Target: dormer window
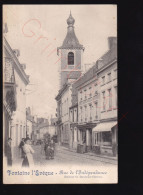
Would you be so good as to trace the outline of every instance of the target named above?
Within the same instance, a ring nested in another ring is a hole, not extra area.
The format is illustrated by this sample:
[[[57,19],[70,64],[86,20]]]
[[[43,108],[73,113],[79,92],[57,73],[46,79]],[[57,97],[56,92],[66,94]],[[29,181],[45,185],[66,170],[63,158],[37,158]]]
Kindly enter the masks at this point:
[[[74,53],[73,52],[69,52],[68,55],[68,65],[74,65]]]

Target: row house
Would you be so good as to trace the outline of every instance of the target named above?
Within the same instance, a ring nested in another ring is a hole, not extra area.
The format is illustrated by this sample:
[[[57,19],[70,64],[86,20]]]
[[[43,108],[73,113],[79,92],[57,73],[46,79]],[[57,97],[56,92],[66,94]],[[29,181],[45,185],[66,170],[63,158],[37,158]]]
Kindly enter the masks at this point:
[[[109,49],[97,62],[97,66],[98,68],[97,73],[99,82],[100,100],[100,123],[93,130],[93,144],[99,146],[100,146],[100,152],[103,153],[113,154],[116,155],[117,153],[118,141],[117,134],[118,136],[117,119],[117,111],[118,107],[117,98],[117,93],[118,89],[117,84],[117,38],[115,37],[109,37],[108,40],[109,45]]]
[[[73,144],[73,148],[77,149],[78,145],[84,146],[84,152],[94,151],[98,153],[107,154],[112,155],[112,154],[116,155],[117,151],[117,90],[117,39],[114,37],[109,37],[108,41],[109,43],[109,49],[93,66],[93,67],[88,70],[78,81],[76,81],[72,87],[72,105],[70,109],[70,116],[72,135]],[[75,111],[75,107],[76,109],[76,114]]]
[[[85,146],[85,150],[86,152],[91,151],[92,147],[92,129],[97,125],[99,117],[98,100],[98,87],[97,83],[96,66],[91,67],[78,81],[77,80],[73,86],[72,95],[76,100],[77,112],[77,117],[75,118],[79,119],[76,121],[77,137],[77,142],[76,146],[77,148],[78,144],[83,145]]]
[[[3,38],[4,54],[4,64],[6,64],[8,70],[9,69],[11,71],[14,76],[14,78],[13,76],[15,88],[16,102],[16,109],[14,109],[11,119],[9,127],[9,129],[5,131],[9,131],[9,133],[7,135],[12,138],[12,151],[14,159],[18,154],[18,146],[21,140],[21,139],[26,137],[26,86],[28,85],[29,81],[29,76],[25,74],[26,65],[24,64],[20,64],[19,60],[18,58],[20,54],[19,50],[13,50],[9,44],[5,37]],[[15,104],[13,101],[12,105],[14,106]],[[4,92],[5,94],[5,89]]]
[[[71,145],[71,143],[70,136],[71,138],[70,132],[70,128],[69,111],[69,107],[71,107],[71,85],[69,84],[65,84],[65,85],[59,92],[58,97],[57,95],[56,99],[58,103],[58,119],[57,123],[58,133],[58,139],[60,144],[63,145],[67,146]]]

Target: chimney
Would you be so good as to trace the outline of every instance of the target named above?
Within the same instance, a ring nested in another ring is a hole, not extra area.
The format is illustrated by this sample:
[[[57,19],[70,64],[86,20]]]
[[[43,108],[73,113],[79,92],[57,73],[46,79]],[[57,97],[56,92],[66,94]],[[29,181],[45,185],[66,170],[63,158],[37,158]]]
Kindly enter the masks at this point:
[[[97,60],[97,66],[99,70],[103,65],[103,59],[101,58]]]
[[[108,37],[108,45],[109,49],[111,49],[115,46],[117,46],[117,37]]]

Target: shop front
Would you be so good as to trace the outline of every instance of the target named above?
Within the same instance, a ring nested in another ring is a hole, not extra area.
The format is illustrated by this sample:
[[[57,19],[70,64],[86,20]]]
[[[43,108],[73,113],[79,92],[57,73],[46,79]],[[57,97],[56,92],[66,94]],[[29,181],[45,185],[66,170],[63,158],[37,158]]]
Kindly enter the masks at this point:
[[[77,148],[77,152],[80,151],[82,152],[80,153],[90,152],[92,149],[92,128],[96,126],[96,124],[86,124],[82,125],[79,125],[77,126],[79,130],[80,134],[80,137]]]
[[[94,129],[93,127],[92,137],[93,137],[92,141],[93,151],[98,154],[106,154],[111,156],[115,155],[115,152],[112,151],[115,149],[113,149],[117,143],[117,137],[116,139],[117,134],[117,130],[116,125],[117,127],[117,121],[111,121],[109,122],[105,122],[98,124]]]

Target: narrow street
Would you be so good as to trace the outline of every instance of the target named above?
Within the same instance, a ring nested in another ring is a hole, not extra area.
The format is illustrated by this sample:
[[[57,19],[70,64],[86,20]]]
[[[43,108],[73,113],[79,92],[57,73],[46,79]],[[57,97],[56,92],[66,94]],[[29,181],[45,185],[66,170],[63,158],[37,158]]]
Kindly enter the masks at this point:
[[[50,165],[54,165],[66,163],[67,164],[86,165],[91,165],[108,166],[115,166],[115,168],[117,164],[116,160],[112,160],[104,158],[99,157],[94,155],[92,156],[85,154],[81,154],[71,151],[66,148],[57,145],[55,151],[55,158],[52,160],[46,160],[44,154],[41,154],[41,149],[40,145],[36,145],[38,146],[32,146],[35,152],[33,156],[34,157],[34,161],[35,165],[42,166]]]

